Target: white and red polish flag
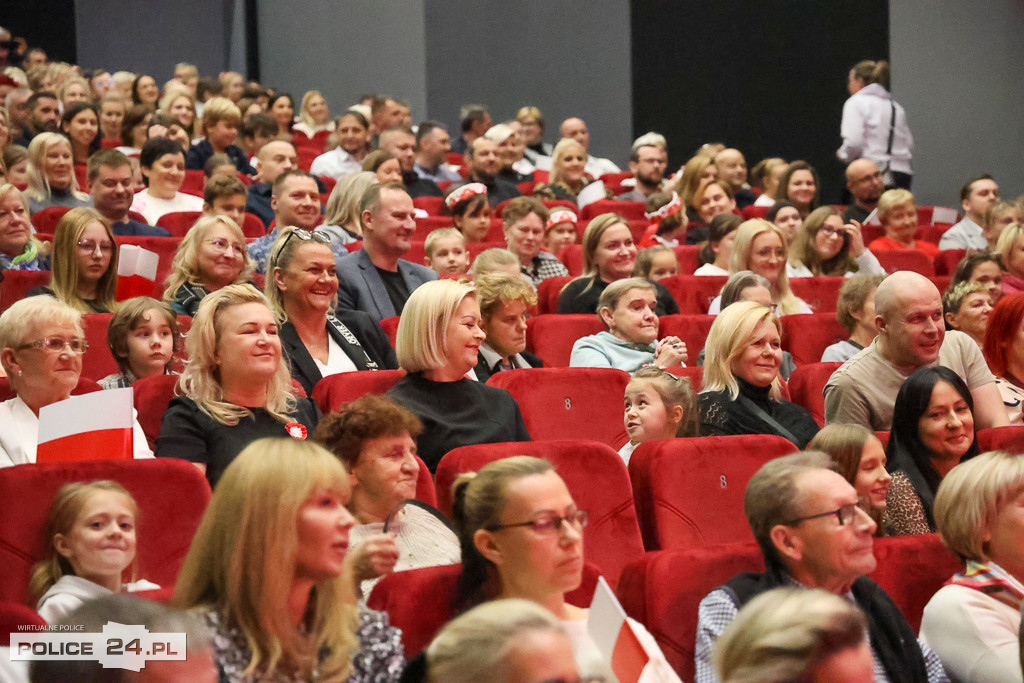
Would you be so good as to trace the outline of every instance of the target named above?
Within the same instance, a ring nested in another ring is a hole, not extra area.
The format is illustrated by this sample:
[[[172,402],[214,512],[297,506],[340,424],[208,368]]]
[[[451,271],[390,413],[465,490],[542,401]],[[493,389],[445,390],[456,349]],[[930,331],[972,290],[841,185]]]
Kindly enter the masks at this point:
[[[116,290],[116,300],[120,301],[139,296],[153,296],[159,258],[157,253],[135,245],[127,244],[121,244],[119,251]]]
[[[588,615],[588,631],[598,650],[610,664],[613,672],[620,683],[636,683],[641,680],[644,670],[651,658],[629,622],[623,609],[603,577],[599,577]]]
[[[39,413],[39,437],[35,462],[68,462],[90,460],[133,459],[133,429],[134,425],[133,392],[131,388],[99,391],[76,396],[42,407]]]

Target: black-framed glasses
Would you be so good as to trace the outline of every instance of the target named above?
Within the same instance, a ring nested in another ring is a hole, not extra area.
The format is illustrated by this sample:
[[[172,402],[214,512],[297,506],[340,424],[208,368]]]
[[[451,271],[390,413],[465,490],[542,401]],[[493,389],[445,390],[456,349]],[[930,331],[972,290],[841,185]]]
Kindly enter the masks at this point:
[[[489,531],[499,531],[505,529],[519,527],[529,527],[539,535],[552,535],[560,532],[564,523],[568,523],[578,530],[585,528],[588,522],[588,512],[584,510],[577,510],[565,516],[548,513],[541,515],[530,521],[519,523],[489,526],[485,529]]]
[[[17,349],[22,350],[31,348],[44,350],[53,353],[61,353],[67,346],[73,352],[77,354],[84,354],[88,348],[88,343],[86,339],[77,337],[69,339],[65,339],[61,337],[50,337],[18,345]]]
[[[844,505],[835,510],[800,517],[783,523],[786,526],[795,526],[805,521],[834,515],[841,527],[851,523],[855,520],[858,509],[866,514],[869,508],[869,503],[867,497],[859,497],[856,502]]]

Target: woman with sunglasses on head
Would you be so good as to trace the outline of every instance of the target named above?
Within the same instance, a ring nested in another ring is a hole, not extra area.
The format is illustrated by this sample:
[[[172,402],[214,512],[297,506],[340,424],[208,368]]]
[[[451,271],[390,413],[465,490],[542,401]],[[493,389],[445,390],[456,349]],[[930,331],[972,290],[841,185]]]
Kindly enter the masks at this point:
[[[583,532],[588,520],[586,511],[578,508],[565,483],[547,460],[527,456],[514,456],[488,464],[477,472],[461,474],[453,487],[453,518],[460,541],[463,568],[457,588],[457,608],[466,609],[489,600],[515,598],[529,600],[546,608],[560,620],[568,632],[582,675],[610,675],[608,664],[597,650],[587,631],[588,611],[566,602],[566,594],[578,588],[582,582],[584,558]],[[639,680],[675,681],[679,679],[668,665],[653,639],[639,623],[630,620],[653,659]]]
[[[82,327],[80,312],[54,298],[46,296],[32,296],[17,302],[0,316],[0,362],[17,397],[0,403],[0,467],[36,462],[39,426],[38,414],[42,407],[67,399],[79,381],[82,365],[82,358],[88,347]],[[139,458],[153,457],[141,428],[135,421],[133,443],[134,457]]]
[[[315,385],[323,377],[344,372],[398,368],[395,354],[383,329],[364,311],[335,309],[338,281],[334,257],[328,237],[317,230],[311,231],[294,227],[285,227],[279,231],[268,260],[265,292],[281,325],[279,333],[286,355],[291,360],[291,375],[311,395]]]
[[[49,287],[37,287],[28,291],[29,296],[44,294],[54,296],[81,313],[108,313],[116,311],[117,305],[115,298],[117,263],[117,250],[110,224],[99,212],[90,208],[78,208],[67,212],[59,221],[55,230],[52,263],[52,278]]]
[[[181,241],[172,263],[172,269],[167,278],[163,299],[170,304],[176,314],[195,316],[200,303],[205,296],[227,285],[245,283],[251,277],[253,265],[245,248],[245,238],[239,226],[229,218],[221,216],[202,216]]]

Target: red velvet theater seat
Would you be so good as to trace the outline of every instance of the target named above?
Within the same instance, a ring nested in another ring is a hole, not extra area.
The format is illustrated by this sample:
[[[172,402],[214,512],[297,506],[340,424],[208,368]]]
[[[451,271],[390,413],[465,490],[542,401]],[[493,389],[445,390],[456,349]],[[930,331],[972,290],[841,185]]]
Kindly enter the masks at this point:
[[[3,281],[0,285],[0,314],[18,301],[26,297],[28,291],[36,287],[50,285],[52,271],[31,271],[5,270],[3,274]]]
[[[575,341],[585,336],[596,334],[607,329],[605,325],[596,314],[558,314],[553,313],[534,316],[527,319],[527,350],[539,356],[544,362],[545,367],[565,368],[569,366],[572,348]]]
[[[1001,450],[1016,454],[1024,454],[1024,427],[1018,426],[1004,426],[977,430],[976,436],[979,446],[980,452],[986,452],[996,450]]]
[[[181,460],[168,458],[154,460],[96,461],[23,465],[0,469],[0,565],[4,568],[0,582],[0,600],[24,602],[28,599],[27,587],[32,566],[47,556],[48,541],[45,537],[45,520],[55,493],[62,485],[70,482],[109,479],[119,482],[131,493],[139,506],[138,545],[141,577],[166,587],[173,586],[196,529],[210,497],[210,490],[205,478],[193,464]]]
[[[441,459],[435,475],[439,509],[450,516],[452,502],[451,487],[461,472],[476,471],[491,462],[515,455],[528,455],[549,460],[563,479],[579,508],[589,510],[589,522],[584,531],[586,560],[596,565],[613,586],[624,565],[643,554],[643,548],[636,516],[628,474],[620,456],[607,446],[591,440],[554,441],[490,444],[466,446],[452,450]]]
[[[668,289],[674,298],[682,314],[707,314],[711,303],[719,294],[727,279],[725,276],[712,276],[678,275],[660,280],[660,283]]]
[[[371,609],[387,612],[391,624],[401,629],[406,658],[411,658],[426,648],[439,630],[457,614],[452,606],[462,565],[455,564],[396,572],[384,577],[374,588],[367,602]],[[599,573],[591,564],[585,562],[581,586],[565,596],[568,603],[581,607],[589,607]]]
[[[360,371],[331,375],[319,381],[314,388],[312,397],[319,407],[322,413],[326,414],[337,409],[346,403],[368,393],[383,395],[406,373],[402,370],[380,370],[378,371]]]
[[[628,466],[637,513],[645,546],[648,550],[675,549],[723,543],[747,542],[752,539],[743,509],[743,498],[747,482],[762,465],[771,459],[799,450],[789,441],[776,435],[742,435],[734,436],[669,439],[641,444],[633,453]]]
[[[817,313],[835,312],[841,285],[846,281],[846,277],[834,277],[818,276],[809,278],[793,278],[789,279],[790,288],[795,295],[803,300]]]
[[[487,380],[489,385],[508,390],[517,401],[525,424],[533,440],[537,441],[558,439],[591,439],[619,449],[627,440],[623,419],[623,396],[630,375],[622,370],[610,368],[535,368],[513,370],[496,373]]]
[[[573,279],[571,276],[556,276],[545,279],[539,284],[537,289],[538,297],[538,314],[557,313],[560,294],[565,285]]]
[[[838,362],[816,362],[797,367],[790,376],[788,383],[791,401],[805,408],[822,427],[825,423],[825,415],[823,389],[831,376],[842,364]]]
[[[850,336],[838,321],[834,312],[827,312],[808,315],[787,315],[780,318],[783,330],[782,339],[782,348],[792,354],[794,362],[797,366],[820,362],[825,348]]]

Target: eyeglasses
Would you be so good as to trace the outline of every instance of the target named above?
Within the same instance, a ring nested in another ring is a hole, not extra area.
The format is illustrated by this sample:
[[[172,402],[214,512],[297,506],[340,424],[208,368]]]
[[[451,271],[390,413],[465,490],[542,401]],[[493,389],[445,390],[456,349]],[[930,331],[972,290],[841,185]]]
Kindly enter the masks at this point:
[[[31,348],[44,350],[53,353],[60,353],[68,346],[75,354],[84,354],[88,348],[88,343],[86,339],[82,338],[72,338],[67,340],[60,337],[50,337],[25,343],[17,347],[20,350]]]
[[[495,525],[487,528],[488,531],[499,531],[505,529],[519,527],[529,527],[539,535],[552,535],[561,531],[563,522],[568,523],[579,530],[586,527],[588,520],[588,512],[584,510],[578,510],[563,517],[555,514],[545,514],[527,522],[502,525]]]
[[[84,254],[93,254],[98,249],[102,255],[108,255],[112,253],[113,247],[113,243],[109,241],[98,242],[94,240],[84,239],[77,242],[77,246],[80,252]]]
[[[836,228],[827,225],[823,225],[819,230],[819,233],[827,237],[830,237],[843,234],[843,228]]]
[[[859,497],[855,503],[846,504],[835,510],[801,517],[782,523],[786,526],[795,526],[804,521],[835,515],[840,526],[844,526],[853,522],[856,516],[858,510],[866,514],[870,507],[867,497]]]
[[[217,253],[223,254],[228,252],[229,248],[239,254],[244,254],[245,248],[240,243],[234,242],[219,238],[206,240],[206,243],[210,244]]]

